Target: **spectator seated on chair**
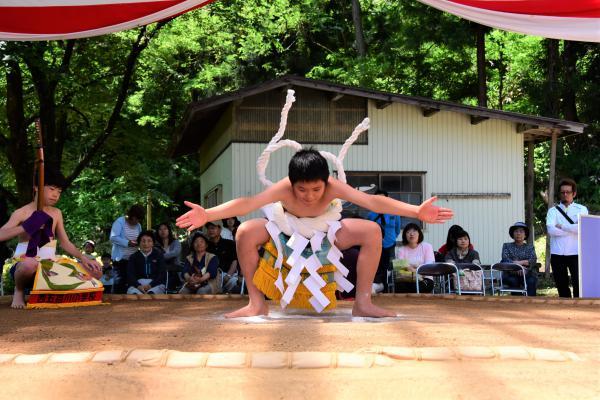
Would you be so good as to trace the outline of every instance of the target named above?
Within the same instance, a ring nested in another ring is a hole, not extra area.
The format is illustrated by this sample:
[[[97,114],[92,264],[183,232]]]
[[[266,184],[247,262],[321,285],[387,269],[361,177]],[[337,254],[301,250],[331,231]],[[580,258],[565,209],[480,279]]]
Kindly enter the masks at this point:
[[[100,279],[104,287],[104,294],[113,293],[114,281],[114,273],[112,264],[111,255],[107,253],[103,253],[101,257],[101,261],[102,265],[103,273],[102,277]]]
[[[449,262],[457,264],[466,263],[472,263],[477,265],[481,265],[480,258],[478,252],[474,250],[471,244],[469,234],[465,231],[455,233],[456,241],[456,246],[447,252],[445,256],[445,262]]]
[[[234,292],[239,293],[240,291],[241,278],[238,279],[239,275],[236,247],[234,240],[225,239],[221,236],[222,232],[222,224],[221,220],[218,220],[206,223],[207,236],[209,241],[207,251],[217,256],[219,263],[218,268],[224,273],[222,290],[226,293]]]
[[[192,238],[190,254],[185,258],[183,275],[185,283],[180,293],[185,294],[215,294],[219,293],[218,282],[218,270],[219,260],[217,256],[207,251],[209,241],[207,237],[198,231]]]
[[[424,241],[424,236],[420,227],[414,223],[409,223],[404,228],[402,232],[402,246],[397,250],[394,265],[398,265],[398,260],[401,260],[400,266],[403,265],[407,271],[412,272],[413,277],[418,266],[422,264],[426,264],[435,262],[432,245]],[[411,293],[416,291],[415,283],[414,279],[407,280],[398,275],[396,281],[396,291],[399,292]],[[423,276],[419,283],[419,288],[420,292],[428,293],[432,292],[434,285],[433,278],[429,276]]]
[[[155,247],[162,253],[165,261],[166,272],[168,279],[168,286],[167,290],[173,290],[181,285],[181,281],[179,275],[183,269],[180,262],[181,244],[175,237],[169,224],[165,222],[159,224],[156,231],[157,233],[157,239]]]
[[[222,225],[221,236],[223,239],[227,239],[235,241],[235,238],[238,228],[241,224],[240,220],[236,217],[230,217],[222,220]]]
[[[436,261],[441,262],[445,262],[445,257],[449,251],[456,247],[456,234],[465,231],[462,227],[458,225],[452,225],[449,229],[447,235],[447,239],[446,243],[441,246],[436,253],[438,252],[439,256],[436,255]],[[470,244],[469,249],[473,250],[474,248],[472,244]]]
[[[137,239],[139,246],[139,250],[130,256],[128,262],[127,276],[128,280],[128,287],[127,294],[165,294],[165,287],[166,273],[164,259],[160,251],[154,248],[154,237],[153,232],[148,230],[141,232]]]
[[[474,291],[479,291],[483,290],[482,283],[483,272],[481,268],[480,258],[478,252],[473,249],[470,242],[470,235],[465,231],[455,233],[456,241],[456,247],[454,247],[445,255],[445,262],[456,264],[459,269],[461,292]],[[460,264],[473,264],[479,267],[476,271],[471,268],[466,268],[460,269]]]
[[[86,240],[84,243],[83,248],[82,255],[86,257],[91,260],[95,260],[96,259],[98,255],[95,251],[95,242],[91,240]]]
[[[537,259],[534,246],[526,242],[529,235],[529,229],[525,223],[521,222],[517,222],[509,228],[509,235],[513,238],[513,242],[504,243],[502,249],[502,262],[510,262],[524,266],[526,270],[527,296],[536,296],[537,282],[538,278],[536,265]],[[511,288],[522,287],[523,278],[521,272],[503,272],[502,279],[505,286]]]

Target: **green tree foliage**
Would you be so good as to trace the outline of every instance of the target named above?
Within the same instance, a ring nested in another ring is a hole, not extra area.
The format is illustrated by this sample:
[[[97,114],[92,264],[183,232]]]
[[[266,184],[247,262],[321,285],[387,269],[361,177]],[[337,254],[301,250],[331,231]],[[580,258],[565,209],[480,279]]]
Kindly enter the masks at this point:
[[[149,191],[152,199],[154,223],[164,220],[172,221],[181,211],[183,199],[199,200],[197,173],[199,165],[194,157],[172,160],[168,157],[173,134],[189,102],[256,84],[284,74],[294,74],[376,89],[476,105],[477,101],[476,40],[473,24],[413,0],[360,0],[361,18],[366,51],[365,57],[358,57],[351,2],[342,0],[222,0],[164,23],[152,36],[157,24],[142,32],[143,49],[139,51],[121,110],[110,133],[96,149],[93,144],[104,134],[120,94],[128,58],[141,32],[137,30],[72,42],[27,43],[0,43],[0,92],[7,93],[11,71],[18,65],[22,80],[24,128],[30,157],[18,164],[31,175],[33,118],[40,114],[42,101],[33,71],[57,84],[53,95],[55,132],[62,134],[62,147],[48,147],[48,156],[70,175],[93,148],[97,150],[60,201],[66,216],[67,229],[77,244],[87,237],[106,242],[111,223],[133,203],[145,204]],[[491,29],[486,35],[487,89],[488,107],[537,115],[548,115],[546,104],[550,95],[561,105],[559,117],[573,116],[573,106],[577,120],[591,125],[585,134],[560,141],[557,163],[560,176],[571,176],[580,183],[579,198],[594,210],[600,210],[600,158],[598,132],[600,128],[600,50],[597,44],[576,43],[569,47],[560,41],[555,91],[548,93],[547,42],[540,38]],[[17,180],[8,142],[11,134],[7,96],[0,96],[0,189],[16,208],[20,199],[28,198],[28,179]],[[536,192],[546,189],[549,154],[547,143],[536,146]],[[537,221],[542,221],[546,209],[540,196],[536,196]],[[66,68],[61,68],[71,43],[72,53]]]

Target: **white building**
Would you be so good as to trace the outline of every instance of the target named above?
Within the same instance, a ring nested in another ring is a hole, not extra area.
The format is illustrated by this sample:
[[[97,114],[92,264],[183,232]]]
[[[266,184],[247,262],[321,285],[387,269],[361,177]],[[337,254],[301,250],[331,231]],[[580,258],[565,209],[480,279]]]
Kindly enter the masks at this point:
[[[453,224],[461,225],[469,234],[484,263],[499,262],[502,243],[509,241],[508,229],[514,222],[525,220],[525,173],[524,150],[526,143],[547,140],[553,133],[559,137],[583,132],[584,124],[394,94],[295,77],[286,77],[195,103],[189,106],[178,133],[174,152],[175,156],[200,152],[200,183],[203,206],[209,207],[234,198],[253,195],[263,190],[256,173],[256,159],[277,130],[287,88],[296,90],[296,100],[289,115],[285,137],[337,154],[354,127],[368,115],[372,125],[350,149],[344,163],[349,184],[356,187],[374,184],[388,191],[392,197],[416,204],[431,196],[439,196],[438,204],[455,210],[455,219],[443,225],[424,224],[425,239],[436,249],[445,242],[448,228]],[[268,179],[275,181],[287,175],[287,164],[291,156],[291,150],[282,150],[272,155],[267,172]]]

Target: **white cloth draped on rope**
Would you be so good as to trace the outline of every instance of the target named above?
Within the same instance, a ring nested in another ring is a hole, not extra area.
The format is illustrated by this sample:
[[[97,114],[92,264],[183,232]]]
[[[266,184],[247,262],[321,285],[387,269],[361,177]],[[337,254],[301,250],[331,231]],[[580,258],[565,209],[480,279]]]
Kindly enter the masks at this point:
[[[280,203],[274,203],[263,207],[262,211],[268,220],[266,228],[277,249],[277,258],[275,262],[275,267],[279,272],[275,285],[282,295],[280,302],[282,308],[287,307],[291,302],[295,292],[300,284],[304,285],[313,296],[308,301],[317,312],[321,312],[329,305],[330,301],[320,290],[327,284],[317,272],[323,265],[316,255],[322,248],[323,241],[326,236],[331,246],[327,254],[327,260],[337,268],[333,276],[339,291],[350,292],[354,285],[345,278],[350,271],[341,263],[342,253],[335,245],[335,237],[337,232],[341,227],[339,220],[341,216],[341,202],[337,199],[330,206],[327,212],[316,218],[299,218],[285,211]],[[292,251],[286,262],[291,268],[284,281],[281,271],[284,253],[280,239],[281,232],[290,237],[286,244]],[[306,259],[302,255],[306,248],[312,249],[312,255]],[[310,276],[302,281],[301,274],[305,268]]]
[[[203,6],[214,0],[0,0],[0,40],[24,41],[43,40],[56,40],[71,39],[95,36],[121,31],[145,25],[172,17]]]
[[[600,42],[600,0],[418,0],[438,9],[484,25],[509,31],[550,38],[591,42]]]

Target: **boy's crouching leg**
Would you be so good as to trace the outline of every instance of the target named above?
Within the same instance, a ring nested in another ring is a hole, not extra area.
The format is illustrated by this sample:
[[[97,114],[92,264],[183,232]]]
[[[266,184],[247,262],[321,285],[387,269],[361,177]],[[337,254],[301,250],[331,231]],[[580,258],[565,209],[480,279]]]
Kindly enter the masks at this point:
[[[14,277],[15,283],[15,287],[11,307],[17,309],[21,309],[25,307],[25,302],[24,291],[27,284],[31,283],[37,270],[38,262],[35,258],[27,258],[16,264]]]
[[[268,307],[265,301],[263,293],[254,285],[253,280],[254,275],[258,266],[259,260],[258,248],[269,240],[269,235],[265,227],[266,219],[255,219],[244,222],[240,225],[236,234],[236,242],[238,261],[241,269],[244,275],[249,297],[249,304],[224,316],[230,318],[253,316],[264,315],[268,315]]]
[[[355,301],[352,312],[353,316],[372,317],[394,317],[398,315],[395,312],[376,306],[372,303],[371,294],[373,280],[378,267],[380,257],[382,248],[382,239],[380,227],[374,222],[365,220],[353,219],[346,219],[341,221],[342,227],[338,232],[336,236],[336,245],[340,250],[344,250],[354,246],[360,246],[359,255],[357,261],[357,273],[356,294]]]

